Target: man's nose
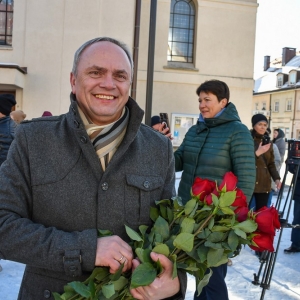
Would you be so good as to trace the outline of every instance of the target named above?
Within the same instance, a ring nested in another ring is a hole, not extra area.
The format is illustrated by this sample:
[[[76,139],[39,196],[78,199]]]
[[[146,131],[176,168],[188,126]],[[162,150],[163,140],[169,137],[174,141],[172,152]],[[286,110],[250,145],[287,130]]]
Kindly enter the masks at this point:
[[[113,77],[111,74],[106,74],[106,75],[102,77],[100,82],[100,86],[105,88],[108,89],[114,89],[116,87],[114,78]]]

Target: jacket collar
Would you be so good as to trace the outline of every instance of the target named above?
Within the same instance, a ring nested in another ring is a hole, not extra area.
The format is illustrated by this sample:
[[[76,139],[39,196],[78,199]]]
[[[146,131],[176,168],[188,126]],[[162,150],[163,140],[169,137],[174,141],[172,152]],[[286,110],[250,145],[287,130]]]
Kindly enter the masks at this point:
[[[95,164],[95,157],[98,161],[98,158],[96,154],[88,136],[78,111],[78,105],[76,97],[72,92],[70,98],[71,103],[67,117],[69,126],[75,131],[75,134],[84,154],[86,154],[87,159],[89,160],[95,175],[99,177],[103,172],[99,164]],[[143,118],[144,112],[138,105],[130,96],[126,104],[129,110],[129,120],[126,133],[124,138],[121,144],[108,165],[105,172],[109,172],[110,169],[116,167],[115,163],[121,159],[128,149],[129,147],[136,137],[139,131]]]
[[[230,102],[226,107],[222,113],[218,116],[213,118],[206,118],[204,123],[198,121],[198,124],[202,124],[207,127],[215,127],[223,124],[229,122],[236,121],[241,122],[238,113],[234,104]]]

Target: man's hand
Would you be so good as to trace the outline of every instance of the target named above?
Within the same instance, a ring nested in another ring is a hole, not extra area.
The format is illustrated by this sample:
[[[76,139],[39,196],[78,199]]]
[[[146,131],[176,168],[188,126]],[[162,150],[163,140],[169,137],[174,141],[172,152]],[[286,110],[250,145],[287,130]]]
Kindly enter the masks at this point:
[[[107,237],[97,238],[97,246],[96,255],[95,266],[101,266],[110,267],[110,273],[114,274],[119,268],[120,264],[124,263],[123,273],[127,270],[131,269],[133,256],[132,250],[130,246],[118,236],[111,236]]]
[[[148,286],[135,288],[130,291],[132,295],[135,299],[151,300],[155,300],[167,298],[172,296],[178,293],[180,289],[180,283],[178,277],[172,279],[173,263],[164,255],[151,252],[151,257],[153,261],[157,261],[159,259],[161,264],[163,268],[163,272]],[[135,259],[132,261],[133,265],[133,270],[140,264],[138,260]]]

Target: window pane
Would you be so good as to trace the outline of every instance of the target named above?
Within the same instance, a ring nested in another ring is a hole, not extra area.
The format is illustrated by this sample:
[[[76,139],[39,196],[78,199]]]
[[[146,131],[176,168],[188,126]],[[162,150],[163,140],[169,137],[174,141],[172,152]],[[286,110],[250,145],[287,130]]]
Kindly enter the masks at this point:
[[[13,11],[13,2],[15,1],[11,0],[7,0],[8,5],[7,6],[7,11]]]
[[[295,84],[296,82],[296,73],[290,73],[289,78],[290,76],[290,84]]]
[[[172,50],[172,54],[174,55],[178,55],[185,56],[187,52],[187,44],[183,43],[173,42]]]
[[[190,8],[189,3],[188,5],[185,1],[181,1],[175,4],[175,11],[176,13],[185,14],[190,14]]]
[[[174,18],[174,22],[173,27],[188,28],[189,28],[189,16],[187,15],[175,15]]]
[[[185,58],[181,56],[172,56],[172,61],[179,62],[187,62]]]
[[[189,56],[193,56],[193,44],[189,43],[188,46],[188,51],[187,55]]]
[[[184,29],[176,29],[176,27],[173,31],[173,41],[178,42],[176,41],[184,42],[188,42],[189,40],[188,30]]]
[[[193,42],[194,34],[194,30],[189,30],[189,41]]]
[[[10,36],[8,36],[6,40],[6,44],[11,46],[12,44],[12,37]]]
[[[13,19],[13,13],[7,13],[7,33],[8,35],[12,35],[12,31]]]
[[[5,34],[6,16],[6,13],[4,12],[0,12],[0,34]]]

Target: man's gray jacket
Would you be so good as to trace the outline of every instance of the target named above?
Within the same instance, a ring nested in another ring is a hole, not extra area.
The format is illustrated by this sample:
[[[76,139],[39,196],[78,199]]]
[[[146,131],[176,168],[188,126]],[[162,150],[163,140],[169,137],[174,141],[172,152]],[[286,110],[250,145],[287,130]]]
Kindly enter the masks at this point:
[[[124,224],[136,230],[140,224],[150,225],[150,207],[156,200],[170,198],[175,194],[174,185],[175,180],[173,150],[169,140],[146,125],[142,124],[143,112],[132,98],[127,103],[130,113],[130,119],[124,139],[104,172],[78,113],[76,100],[71,95],[71,105],[68,113],[57,117],[41,118],[23,123],[19,126],[7,159],[0,170],[0,258],[20,262],[27,265],[25,271],[18,299],[30,300],[53,299],[51,292],[63,292],[63,286],[70,281],[81,281],[87,278],[94,268],[97,237],[97,229],[107,229],[127,241]],[[181,281],[181,290],[185,290],[186,278]]]

